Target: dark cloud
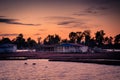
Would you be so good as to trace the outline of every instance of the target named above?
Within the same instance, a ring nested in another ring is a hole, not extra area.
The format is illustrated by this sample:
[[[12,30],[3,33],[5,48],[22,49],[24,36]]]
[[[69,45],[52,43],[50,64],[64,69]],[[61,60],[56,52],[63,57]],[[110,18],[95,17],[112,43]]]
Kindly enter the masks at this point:
[[[100,10],[106,10],[110,8],[103,6],[101,6],[95,9]]]
[[[49,17],[45,17],[46,19],[57,20],[71,20],[76,18],[71,17],[59,16],[51,16]]]
[[[72,23],[76,23],[73,21],[63,21],[61,22],[60,22],[56,25],[67,25]]]
[[[0,16],[1,17],[7,17],[5,16]]]
[[[80,27],[84,25],[87,25],[85,24],[89,21],[87,19],[83,19],[71,17],[64,17],[59,16],[55,17],[52,17],[53,19],[56,18],[54,19],[58,18],[56,19],[62,18],[54,23],[58,25],[59,25],[59,27],[69,28]]]
[[[64,28],[71,28],[69,29],[74,28],[83,29],[87,30],[85,29],[90,29],[95,28],[100,26],[92,25],[88,24],[90,25],[85,24],[77,23],[75,24],[73,24],[68,26],[64,26]]]
[[[88,29],[92,28],[92,27],[85,25],[87,24],[75,23],[77,24],[72,24],[68,26],[64,26],[64,28],[75,28],[84,29]]]
[[[39,29],[39,31],[46,31],[46,29]]]
[[[86,16],[86,14],[85,13],[77,12],[75,13],[73,13],[73,15],[80,16]]]
[[[0,18],[0,22],[3,23],[9,23],[9,24],[14,22],[16,20],[14,19],[10,19]]]
[[[105,6],[100,6],[98,7],[92,7],[85,9],[86,10],[82,12],[85,12],[87,14],[94,14],[92,15],[96,14],[100,14],[99,15],[105,11],[109,9],[110,8],[108,8]]]
[[[96,6],[98,7],[90,7],[88,8],[73,14],[73,15],[82,16],[92,15],[96,16],[101,15],[105,15],[105,11],[106,13],[108,9],[109,11],[109,8],[105,6],[98,6],[100,7]]]
[[[17,36],[19,34],[13,33],[11,34],[0,34],[0,36]]]
[[[1,16],[0,21],[0,23],[12,24],[21,25],[26,25],[33,26],[37,26],[41,24],[27,24],[19,22],[18,21],[17,23],[18,19],[12,19],[2,18]]]
[[[57,25],[61,25],[62,26],[65,28],[75,28],[80,27],[78,28],[83,28],[84,24],[85,26],[86,24],[84,21],[80,20],[79,21],[73,20],[75,21],[62,21],[57,23]]]
[[[45,17],[45,19],[49,20],[49,22],[54,24],[61,25],[68,25],[72,23],[73,23],[77,22],[75,20],[77,19],[73,17],[61,16],[51,16],[49,17]]]
[[[119,10],[120,6],[120,0],[85,0],[82,2],[86,4],[84,4],[87,8],[74,13],[73,15],[82,16],[92,15],[96,16],[105,15],[110,15],[108,14],[112,15],[111,14],[117,15],[116,14],[120,13],[120,8]]]
[[[80,19],[76,19],[71,21],[70,20],[66,21],[68,20],[64,21],[61,21],[56,24],[61,26],[58,27],[62,28],[60,27],[65,28],[74,28],[85,29],[89,29],[99,27],[94,24],[89,24],[89,22],[88,24],[89,20]]]
[[[42,35],[38,33],[35,33],[37,34],[33,34],[36,35]]]
[[[44,17],[47,19],[51,22],[54,22],[54,24],[61,25],[67,25],[77,23],[83,23],[84,21],[88,21],[86,19],[82,19],[73,17],[69,16],[71,17],[63,16],[52,16],[48,17]]]
[[[93,24],[89,24],[85,23],[87,24],[76,24],[71,26],[71,27],[75,27],[83,29],[90,29],[95,28],[100,26],[98,25]]]

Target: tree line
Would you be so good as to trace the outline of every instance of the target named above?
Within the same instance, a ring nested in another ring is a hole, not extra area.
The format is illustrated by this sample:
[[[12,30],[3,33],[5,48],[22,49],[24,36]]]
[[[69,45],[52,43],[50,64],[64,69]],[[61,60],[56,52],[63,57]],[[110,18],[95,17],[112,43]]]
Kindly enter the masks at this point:
[[[62,38],[58,35],[57,34],[53,35],[49,35],[42,40],[44,41],[41,41],[41,37],[38,38],[38,42],[37,42],[33,39],[30,37],[26,39],[24,38],[23,34],[19,34],[15,39],[11,40],[8,38],[4,38],[4,37],[0,40],[0,44],[10,43],[15,44],[16,44],[18,49],[27,48],[31,49],[35,48],[39,45],[41,44],[48,45],[53,45],[63,43],[74,43],[81,44],[91,47],[95,47],[95,46],[103,48],[119,48],[120,50],[120,34],[117,35],[113,37],[109,36],[111,37],[105,36],[105,34],[104,30],[101,30],[96,32],[94,37],[91,36],[91,32],[90,30],[86,30],[82,32],[81,31],[77,32],[70,32],[69,35],[69,39],[60,39]]]

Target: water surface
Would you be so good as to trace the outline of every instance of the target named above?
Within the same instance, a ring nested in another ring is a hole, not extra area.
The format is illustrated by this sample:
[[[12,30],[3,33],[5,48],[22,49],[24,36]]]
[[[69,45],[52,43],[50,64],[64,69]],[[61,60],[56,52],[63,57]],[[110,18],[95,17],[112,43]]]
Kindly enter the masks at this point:
[[[0,61],[0,80],[120,80],[120,66],[103,65],[99,64],[93,64],[83,63],[67,62],[50,62],[46,60],[34,59],[36,60],[16,60],[10,61],[6,60],[4,61]],[[33,66],[33,63],[37,63],[35,64]]]

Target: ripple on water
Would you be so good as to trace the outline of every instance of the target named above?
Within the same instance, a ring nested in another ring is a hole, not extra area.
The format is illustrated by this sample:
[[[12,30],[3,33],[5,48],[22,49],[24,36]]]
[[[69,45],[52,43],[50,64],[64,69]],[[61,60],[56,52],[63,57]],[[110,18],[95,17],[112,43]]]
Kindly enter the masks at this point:
[[[46,60],[26,60],[21,61],[15,60],[17,61],[0,61],[0,80],[119,80],[120,78],[120,67],[118,66],[114,66],[93,64],[81,63],[65,62],[50,62]],[[32,64],[35,63],[35,65]],[[26,63],[28,64],[25,64]]]

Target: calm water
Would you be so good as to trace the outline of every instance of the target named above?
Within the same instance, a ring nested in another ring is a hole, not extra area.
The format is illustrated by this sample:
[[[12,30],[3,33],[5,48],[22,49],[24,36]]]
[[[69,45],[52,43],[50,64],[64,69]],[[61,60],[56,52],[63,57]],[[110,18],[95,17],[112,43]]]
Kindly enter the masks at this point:
[[[50,62],[46,60],[27,60],[19,61],[15,60],[13,61],[9,61],[5,60],[7,61],[0,61],[0,80],[120,80],[120,66],[101,65],[97,64],[80,63],[66,62]],[[36,65],[33,65],[33,63],[36,63]],[[28,64],[25,64],[26,63]]]

